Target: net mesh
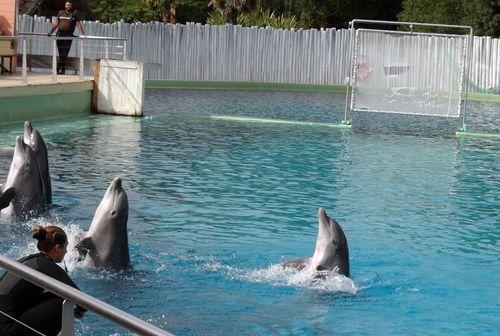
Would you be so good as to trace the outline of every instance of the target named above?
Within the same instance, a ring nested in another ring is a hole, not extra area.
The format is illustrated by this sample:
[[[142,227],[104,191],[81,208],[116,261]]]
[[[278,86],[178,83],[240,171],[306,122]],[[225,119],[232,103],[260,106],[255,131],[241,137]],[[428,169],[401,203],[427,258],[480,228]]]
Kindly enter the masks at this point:
[[[363,29],[357,29],[355,35],[353,79],[352,77],[351,110],[377,112],[453,117],[460,116],[463,87],[463,76],[466,63],[467,47],[467,35],[460,35],[417,33],[394,31],[386,31]]]

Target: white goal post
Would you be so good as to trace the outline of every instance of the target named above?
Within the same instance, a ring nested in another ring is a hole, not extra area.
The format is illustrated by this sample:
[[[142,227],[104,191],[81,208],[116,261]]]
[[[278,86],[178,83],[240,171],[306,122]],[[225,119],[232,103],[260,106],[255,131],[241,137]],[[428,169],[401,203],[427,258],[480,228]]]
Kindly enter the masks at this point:
[[[351,45],[350,73],[347,84],[345,121],[347,118],[347,110],[358,111],[406,114],[458,118],[462,113],[465,118],[467,83],[465,79],[468,75],[472,40],[472,28],[467,26],[448,25],[402,22],[363,20],[354,20],[350,23]],[[372,25],[376,27],[384,26],[395,27],[388,29],[366,29]],[[427,27],[426,32],[416,31],[417,27]],[[444,30],[458,32],[453,34],[438,32]],[[405,28],[397,30],[397,26]]]

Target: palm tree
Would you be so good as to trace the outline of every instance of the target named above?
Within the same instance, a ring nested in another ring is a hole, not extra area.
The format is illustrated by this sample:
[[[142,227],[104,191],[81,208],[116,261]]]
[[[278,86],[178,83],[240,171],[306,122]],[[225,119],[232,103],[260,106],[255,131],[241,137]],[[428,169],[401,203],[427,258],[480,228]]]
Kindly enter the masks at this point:
[[[210,0],[209,5],[224,15],[227,23],[237,24],[237,19],[239,12],[244,9],[247,1],[245,0]]]
[[[166,23],[168,17],[170,23],[175,23],[176,0],[146,0],[147,6],[153,11],[154,15],[164,23]]]

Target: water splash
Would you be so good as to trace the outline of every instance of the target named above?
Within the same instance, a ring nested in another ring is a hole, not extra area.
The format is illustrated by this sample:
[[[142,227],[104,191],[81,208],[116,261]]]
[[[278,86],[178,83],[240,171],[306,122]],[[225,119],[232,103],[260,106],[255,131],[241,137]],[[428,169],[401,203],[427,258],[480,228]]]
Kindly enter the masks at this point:
[[[311,289],[326,292],[338,292],[356,294],[358,289],[352,279],[338,273],[337,269],[329,271],[323,271],[315,273],[311,273],[306,270],[299,270],[287,268],[283,268],[280,264],[274,264],[264,269],[248,269],[250,270],[241,269],[220,263],[213,258],[209,258],[203,265],[203,269],[213,272],[218,272],[231,279],[247,281],[258,283],[268,283],[274,286],[288,286]]]

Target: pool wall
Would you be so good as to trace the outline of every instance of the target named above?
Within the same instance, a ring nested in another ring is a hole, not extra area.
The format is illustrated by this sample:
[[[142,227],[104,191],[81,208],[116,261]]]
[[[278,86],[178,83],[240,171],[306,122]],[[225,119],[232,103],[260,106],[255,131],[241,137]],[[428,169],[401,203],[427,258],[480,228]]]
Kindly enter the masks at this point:
[[[93,81],[83,81],[85,82],[46,84],[6,87],[0,88],[0,124],[16,122],[27,120],[33,120],[50,119],[71,116],[90,114],[92,110],[92,99]]]

